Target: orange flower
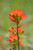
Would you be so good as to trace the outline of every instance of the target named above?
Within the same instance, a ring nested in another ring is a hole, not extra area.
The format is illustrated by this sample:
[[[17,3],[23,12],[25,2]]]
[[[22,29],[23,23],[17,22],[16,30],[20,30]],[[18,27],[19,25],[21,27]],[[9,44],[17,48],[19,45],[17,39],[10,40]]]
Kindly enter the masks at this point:
[[[12,43],[14,40],[18,40],[17,35],[13,34],[11,35],[13,36],[9,36],[9,40],[7,40],[7,41]],[[23,38],[21,38],[19,39],[19,43],[22,47],[23,46],[23,42],[22,44],[21,41]],[[17,43],[17,41],[14,42]]]
[[[23,46],[23,42],[22,44],[21,41],[23,38],[20,38],[19,41],[19,45]]]
[[[17,40],[17,35],[13,34],[11,35],[13,36],[9,36],[9,40],[6,41],[13,43],[12,42],[12,41]]]
[[[23,10],[18,9],[14,9],[11,11],[9,11],[10,15],[9,13],[9,18],[11,21],[15,21],[17,17],[18,15],[19,17],[19,18],[23,19],[28,17],[24,14],[23,15]]]
[[[16,20],[16,18],[12,15],[9,14],[9,18],[11,22],[12,21]],[[14,17],[14,20],[13,19]]]
[[[19,29],[18,27],[18,32],[22,32],[21,26]]]
[[[23,10],[18,10],[18,16],[22,16],[23,12]]]
[[[9,14],[9,17],[10,21],[13,21],[12,17],[14,17]]]
[[[27,17],[24,13],[21,17],[22,19],[27,18]]]
[[[19,34],[20,32],[24,33],[24,29],[23,31],[21,28],[24,24],[23,25],[22,24],[20,28],[18,28],[18,29]],[[13,27],[13,28],[17,30],[17,27]]]
[[[24,30],[22,30],[22,33],[24,33]]]
[[[24,38],[20,38],[19,41],[23,39]]]
[[[18,28],[18,32],[20,33],[21,31],[23,33],[25,31],[20,28],[22,27]]]
[[[22,24],[21,27],[25,25],[23,24]]]
[[[17,40],[17,35],[13,34],[12,33],[12,38],[13,40]]]
[[[11,32],[9,33],[16,32],[12,29],[11,29],[7,31]]]
[[[6,41],[13,43],[12,42],[12,41],[10,39]]]
[[[23,46],[23,42],[22,44],[20,40],[19,45]]]

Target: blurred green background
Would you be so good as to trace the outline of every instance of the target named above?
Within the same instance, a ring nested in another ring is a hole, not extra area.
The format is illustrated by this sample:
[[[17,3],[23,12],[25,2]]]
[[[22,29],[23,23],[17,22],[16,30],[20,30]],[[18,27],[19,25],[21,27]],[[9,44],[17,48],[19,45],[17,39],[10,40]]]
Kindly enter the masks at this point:
[[[23,9],[25,14],[29,17],[28,18],[23,20],[23,23],[24,25],[22,29],[25,31],[24,34],[23,38],[24,46],[19,48],[21,49],[19,50],[33,50],[33,0],[0,0],[0,36],[4,37],[3,38],[1,42],[0,40],[0,46],[1,44],[3,48],[2,49],[3,50],[9,50],[10,49],[10,45],[9,47],[7,40],[9,36],[9,31],[8,33],[9,28],[10,28],[15,25],[17,24],[14,24],[13,26],[13,22],[10,22],[9,19],[9,10],[16,9],[21,9],[22,10]],[[1,50],[1,49],[0,49],[0,50]]]

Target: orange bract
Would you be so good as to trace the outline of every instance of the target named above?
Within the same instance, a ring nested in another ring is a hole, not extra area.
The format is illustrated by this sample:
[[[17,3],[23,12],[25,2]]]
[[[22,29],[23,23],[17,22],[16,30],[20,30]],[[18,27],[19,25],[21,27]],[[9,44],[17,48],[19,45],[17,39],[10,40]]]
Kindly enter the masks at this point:
[[[19,18],[23,19],[28,17],[24,14],[23,15],[23,10],[17,9],[12,9],[14,10],[8,12],[10,13],[9,16],[10,21],[15,21],[17,17],[18,15],[19,17]]]
[[[17,40],[17,35],[13,34],[11,35],[13,36],[9,36],[9,40],[6,41],[11,42],[13,42],[11,41]]]
[[[7,41],[12,43],[14,40],[18,40],[18,39],[17,35],[13,34],[11,35],[13,36],[9,36],[9,40],[7,40]],[[22,47],[23,46],[23,42],[22,44],[21,41],[23,38],[21,38],[19,39],[19,43]],[[17,41],[14,42],[17,43]]]
[[[7,31],[11,32],[9,33],[16,32],[12,29],[11,29]]]
[[[17,30],[17,27],[12,27],[12,29],[9,30],[10,33],[12,33],[12,32],[17,32],[15,30]],[[24,30],[21,29],[21,28],[24,24],[20,28],[18,28],[18,31],[20,34],[21,32],[24,33]],[[14,30],[14,29],[16,29]]]
[[[24,33],[24,29],[23,31],[21,28],[24,24],[19,28],[18,29],[19,34],[20,32]],[[16,29],[17,31],[17,27],[13,27]]]
[[[12,27],[12,29],[8,30],[11,34],[12,32],[17,32],[15,30],[17,30],[17,27]],[[18,28],[18,31],[20,34],[21,32],[24,33],[24,30],[21,29],[21,27],[20,28]],[[16,29],[14,30],[14,29]]]
[[[20,40],[19,45],[23,46],[23,42],[22,44]]]

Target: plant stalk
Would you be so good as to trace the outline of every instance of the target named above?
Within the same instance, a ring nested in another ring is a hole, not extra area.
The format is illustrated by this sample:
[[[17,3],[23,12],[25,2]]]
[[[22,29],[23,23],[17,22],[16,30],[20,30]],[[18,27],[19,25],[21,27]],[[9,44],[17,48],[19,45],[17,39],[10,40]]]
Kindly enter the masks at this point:
[[[18,42],[18,50],[19,50],[19,38],[18,27],[18,18],[17,20],[17,30]]]

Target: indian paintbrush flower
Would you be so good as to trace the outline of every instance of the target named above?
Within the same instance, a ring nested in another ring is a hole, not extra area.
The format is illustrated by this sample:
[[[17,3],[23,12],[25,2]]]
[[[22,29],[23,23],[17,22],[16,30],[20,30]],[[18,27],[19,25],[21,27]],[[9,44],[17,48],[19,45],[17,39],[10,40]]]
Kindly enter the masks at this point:
[[[23,10],[18,9],[14,9],[10,11],[9,12],[9,20],[15,22],[17,24],[17,28],[16,26],[11,28],[12,29],[8,30],[10,34],[11,33],[10,37],[9,35],[9,40],[6,40],[10,43],[8,44],[12,44],[14,50],[17,44],[18,46],[18,50],[19,50],[19,45],[23,46],[23,42],[22,44],[21,40],[24,39],[19,37],[22,36],[24,32],[24,31],[21,27],[25,25],[23,23],[20,27],[19,24],[22,24],[20,22],[22,21],[20,20],[27,18],[27,17],[23,12]],[[10,50],[11,50],[11,49],[10,48]]]

